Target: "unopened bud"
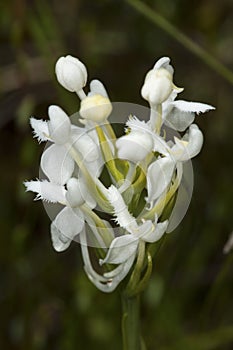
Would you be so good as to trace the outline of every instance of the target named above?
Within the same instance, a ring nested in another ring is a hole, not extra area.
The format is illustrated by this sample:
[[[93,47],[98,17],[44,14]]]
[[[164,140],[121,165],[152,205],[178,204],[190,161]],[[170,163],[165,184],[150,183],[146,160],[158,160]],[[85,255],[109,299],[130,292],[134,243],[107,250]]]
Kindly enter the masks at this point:
[[[72,92],[77,92],[81,90],[86,85],[87,77],[87,71],[85,65],[78,59],[72,56],[68,55],[68,56],[59,58],[56,64],[55,71],[59,82],[63,87]]]

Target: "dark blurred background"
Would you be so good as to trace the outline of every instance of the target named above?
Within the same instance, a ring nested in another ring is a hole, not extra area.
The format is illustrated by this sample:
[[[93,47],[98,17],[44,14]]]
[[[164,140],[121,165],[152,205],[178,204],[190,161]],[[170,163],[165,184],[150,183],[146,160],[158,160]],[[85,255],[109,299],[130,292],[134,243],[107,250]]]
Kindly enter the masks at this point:
[[[195,178],[195,186],[191,205],[183,222],[167,239],[154,264],[154,269],[150,284],[142,299],[142,328],[149,349],[178,350],[233,349],[233,284],[232,253],[223,255],[223,247],[233,229],[233,164],[232,160],[233,142],[233,86],[196,56],[124,1],[116,0],[85,1],[81,0],[51,1],[1,0],[0,5],[0,88],[1,92],[0,111],[1,141],[0,148],[1,159],[0,246],[0,349],[25,350],[121,349],[120,324],[121,310],[119,292],[107,295],[98,291],[88,280],[84,273],[78,245],[74,243],[66,252],[58,254],[52,248],[49,230],[50,223],[41,202],[32,202],[33,195],[24,193],[23,180],[38,177],[40,155],[43,149],[32,137],[28,117],[46,118],[47,108],[50,104],[58,104],[71,113],[77,111],[79,102],[75,96],[61,88],[55,79],[54,66],[58,56],[69,54],[79,57],[88,67],[89,78],[99,78],[106,84],[112,101],[125,101],[146,105],[139,94],[145,73],[157,59],[164,55],[171,57],[175,72],[175,84],[186,88],[180,97],[189,100],[206,102],[216,106],[217,110],[196,119],[205,136],[205,143],[202,152],[193,162]],[[221,62],[233,71],[233,0],[197,0],[193,3],[185,0],[143,1],[159,13]]]

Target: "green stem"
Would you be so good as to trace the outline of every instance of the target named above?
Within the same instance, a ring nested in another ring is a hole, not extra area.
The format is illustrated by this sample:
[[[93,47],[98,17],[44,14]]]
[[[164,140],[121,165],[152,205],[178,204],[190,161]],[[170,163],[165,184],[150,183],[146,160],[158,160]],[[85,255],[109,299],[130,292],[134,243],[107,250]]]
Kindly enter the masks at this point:
[[[153,10],[148,6],[139,0],[126,0],[128,3],[152,22],[154,23],[181,44],[198,57],[210,67],[229,82],[233,85],[233,72],[216,59],[215,57],[210,54],[200,46],[189,38],[189,37],[184,34],[176,27],[163,17],[154,10]]]
[[[123,346],[123,350],[141,350],[141,346],[140,325],[140,299],[139,294],[133,297],[129,297],[126,293],[122,293],[122,306],[123,310],[122,324]]]

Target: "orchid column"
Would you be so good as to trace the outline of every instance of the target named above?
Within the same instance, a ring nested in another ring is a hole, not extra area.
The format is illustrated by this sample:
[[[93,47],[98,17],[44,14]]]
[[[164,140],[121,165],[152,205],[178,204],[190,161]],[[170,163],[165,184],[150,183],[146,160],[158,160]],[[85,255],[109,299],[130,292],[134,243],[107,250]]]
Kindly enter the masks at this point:
[[[195,113],[205,112],[214,108],[209,105],[181,100],[175,100],[177,95],[184,90],[176,87],[173,82],[173,70],[168,57],[161,58],[147,74],[141,92],[143,97],[150,103],[150,120],[140,120],[141,115],[129,115],[125,127],[125,135],[117,138],[112,126],[108,121],[114,107],[110,100],[103,84],[98,80],[91,80],[88,94],[84,90],[87,80],[87,70],[82,62],[72,56],[60,57],[56,64],[56,73],[59,83],[70,92],[75,92],[81,101],[79,112],[71,118],[58,106],[50,106],[48,110],[49,120],[45,121],[32,118],[30,120],[34,135],[40,142],[48,142],[48,146],[44,151],[41,158],[41,169],[44,175],[43,179],[25,182],[26,190],[37,193],[35,200],[41,199],[46,203],[59,204],[59,209],[51,220],[51,238],[54,249],[59,252],[65,251],[74,240],[80,242],[85,272],[92,283],[100,290],[107,293],[114,291],[121,283],[123,306],[123,315],[122,324],[124,349],[133,350],[146,349],[140,336],[139,307],[139,296],[148,283],[152,270],[152,260],[159,245],[169,226],[171,213],[175,210],[177,194],[183,177],[183,164],[199,153],[203,143],[203,134],[194,122]],[[176,136],[172,139],[167,140],[165,126],[170,130],[176,130]],[[185,134],[180,138],[177,130]]]

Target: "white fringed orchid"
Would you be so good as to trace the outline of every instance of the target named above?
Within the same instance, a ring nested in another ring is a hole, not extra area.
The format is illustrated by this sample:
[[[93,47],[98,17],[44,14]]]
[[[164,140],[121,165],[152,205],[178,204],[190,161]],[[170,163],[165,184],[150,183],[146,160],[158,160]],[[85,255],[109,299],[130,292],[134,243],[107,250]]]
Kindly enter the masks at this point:
[[[182,179],[183,164],[200,153],[203,142],[203,134],[194,122],[195,114],[203,113],[215,108],[206,104],[175,99],[183,89],[177,88],[173,82],[174,70],[168,57],[160,58],[147,74],[141,92],[143,98],[147,100],[150,106],[150,118],[148,122],[142,121],[136,116],[131,116],[126,123],[126,133],[118,139],[107,119],[112,111],[112,105],[104,85],[98,80],[91,80],[90,91],[86,94],[84,90],[87,80],[87,70],[84,64],[76,58],[68,55],[59,59],[56,64],[56,73],[59,83],[68,90],[77,94],[80,99],[79,122],[84,125],[80,127],[72,124],[68,115],[59,107],[54,105],[48,108],[49,121],[30,119],[34,136],[41,142],[49,142],[49,146],[44,151],[41,158],[41,168],[47,179],[24,182],[26,190],[36,193],[36,200],[61,204],[61,209],[52,221],[51,228],[52,243],[55,250],[61,252],[68,248],[72,241],[77,238],[80,242],[85,271],[89,279],[103,292],[112,292],[127,275],[131,275],[127,286],[132,293],[136,285],[140,288],[150,276],[152,260],[151,250],[166,232],[172,210],[171,200],[175,200]],[[167,140],[163,125],[184,133],[183,136],[176,135]],[[106,185],[102,171],[107,171],[110,184]],[[90,244],[95,254],[90,254]],[[106,220],[105,214],[109,215],[109,221]]]
[[[82,231],[84,227],[84,214],[80,208],[86,202],[92,209],[96,204],[89,193],[87,188],[84,182],[75,178],[70,178],[67,182],[67,190],[63,184],[54,183],[55,177],[53,181],[41,180],[25,182],[26,190],[37,193],[35,200],[41,200],[52,203],[58,203],[64,206],[64,207],[57,215],[51,225],[51,232],[52,242],[55,250],[60,252],[67,249],[74,237]]]
[[[141,91],[142,97],[148,101],[151,105],[155,105],[163,103],[170,95],[175,87],[173,83],[173,73],[174,71],[172,67],[169,63],[171,59],[164,57],[157,61],[154,66],[153,69],[148,72],[145,78],[145,81]]]

